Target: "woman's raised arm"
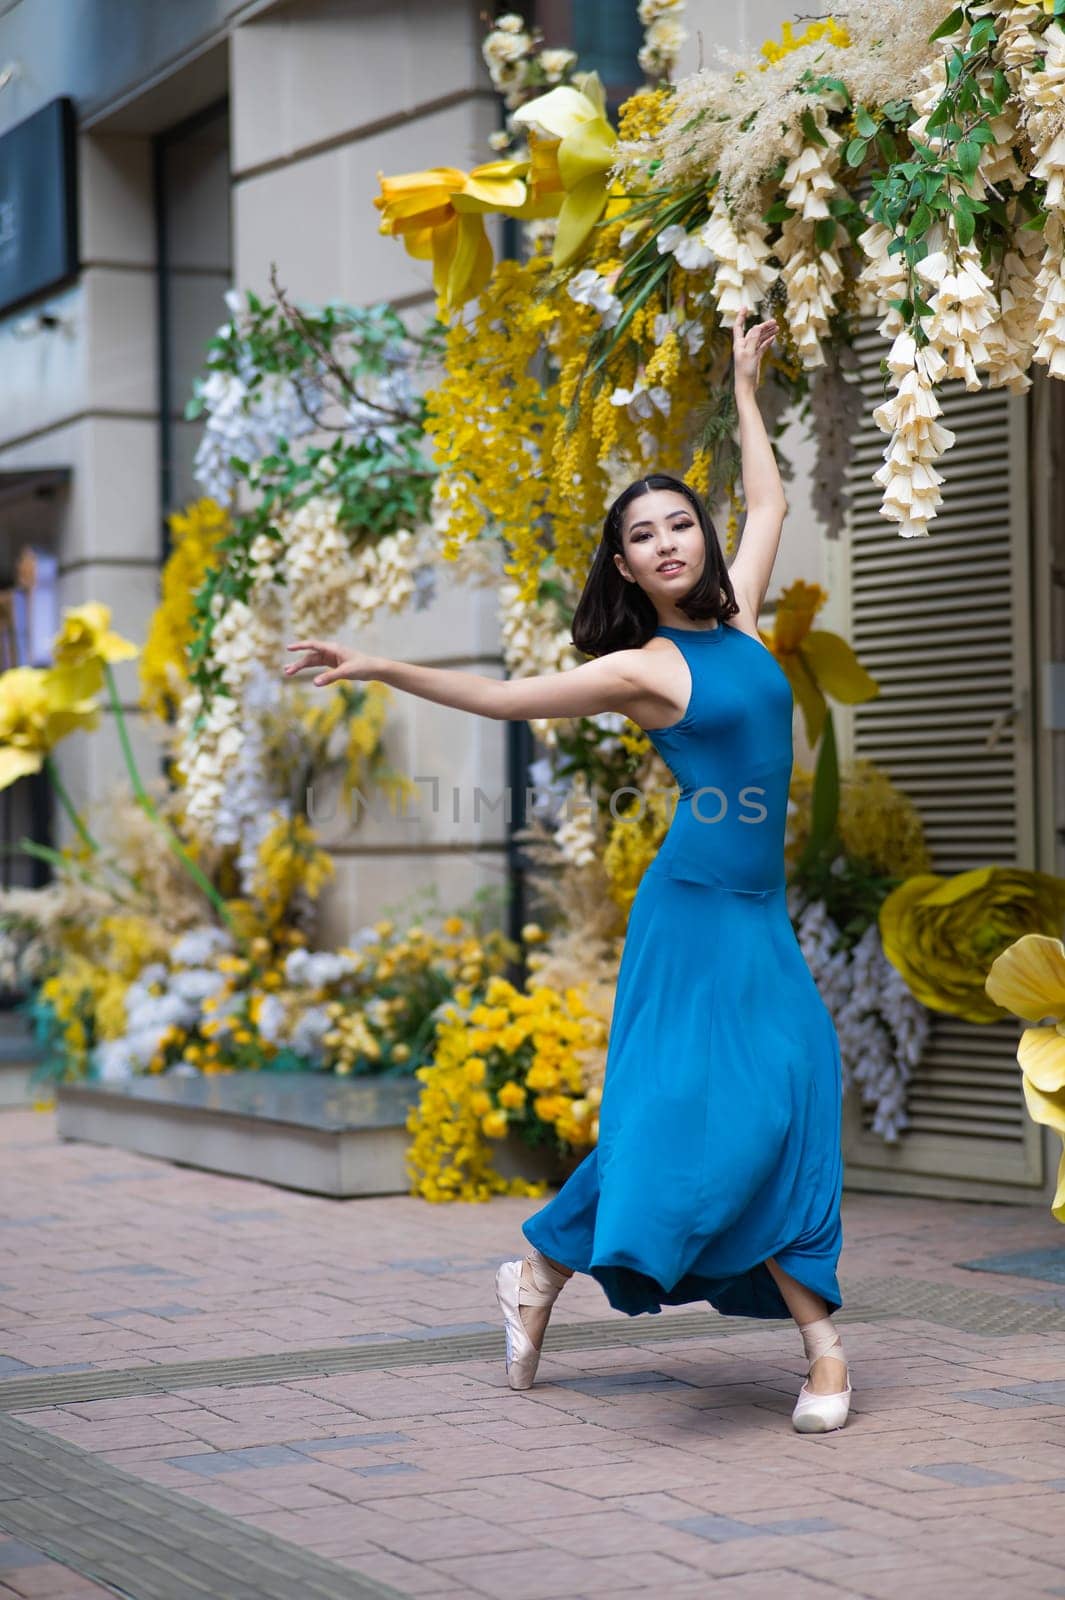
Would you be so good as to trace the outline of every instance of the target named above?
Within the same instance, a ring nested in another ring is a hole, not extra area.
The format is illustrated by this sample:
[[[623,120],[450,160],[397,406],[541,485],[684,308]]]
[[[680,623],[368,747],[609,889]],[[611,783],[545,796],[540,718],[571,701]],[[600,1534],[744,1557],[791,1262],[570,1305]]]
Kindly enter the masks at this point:
[[[584,716],[615,710],[636,718],[649,707],[668,706],[668,701],[650,680],[650,663],[645,653],[637,650],[617,651],[564,672],[538,677],[499,679],[457,670],[423,666],[372,656],[334,643],[306,640],[287,645],[288,650],[306,652],[306,659],[286,665],[285,677],[307,670],[318,670],[313,684],[321,687],[341,680],[378,681],[429,701],[494,719],[517,721]]]

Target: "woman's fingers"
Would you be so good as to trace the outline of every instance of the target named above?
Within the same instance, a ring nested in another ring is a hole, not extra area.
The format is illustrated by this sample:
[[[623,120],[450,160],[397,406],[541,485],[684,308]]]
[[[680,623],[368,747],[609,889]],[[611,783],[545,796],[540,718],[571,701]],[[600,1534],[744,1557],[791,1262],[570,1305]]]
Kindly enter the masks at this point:
[[[286,665],[283,670],[285,675],[290,675],[310,668],[319,667],[325,664],[324,658],[319,651],[308,655],[307,659]]]

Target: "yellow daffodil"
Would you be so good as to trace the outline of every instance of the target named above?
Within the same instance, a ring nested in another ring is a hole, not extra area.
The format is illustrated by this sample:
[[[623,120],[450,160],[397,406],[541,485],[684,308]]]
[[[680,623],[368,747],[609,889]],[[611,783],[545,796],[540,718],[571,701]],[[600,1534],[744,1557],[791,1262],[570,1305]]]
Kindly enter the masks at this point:
[[[103,683],[103,665],[136,658],[139,652],[135,645],[110,628],[110,607],[98,602],[91,602],[83,606],[66,609],[53,645],[53,657],[56,667],[87,672],[95,681],[93,692]]]
[[[515,111],[512,119],[528,131],[532,171],[537,191],[545,194],[560,188],[564,192],[552,257],[554,267],[566,266],[581,252],[591,232],[608,207],[611,198],[623,204],[625,198],[620,187],[611,188],[607,177],[616,159],[617,135],[607,120],[603,87],[595,73],[579,74],[572,85],[560,85]]]
[[[1065,1009],[1065,947],[1061,939],[1042,934],[1024,934],[999,954],[989,970],[985,990],[993,1001],[1031,1024],[1049,1018],[1048,1025],[1028,1027],[1022,1034],[1017,1051],[1027,1108],[1032,1120],[1052,1128],[1063,1138],[1063,1148],[1052,1211],[1057,1220],[1065,1222]]]
[[[829,596],[819,585],[796,580],[780,596],[771,631],[759,633],[788,677],[797,704],[802,711],[808,743],[813,747],[820,737],[827,711],[826,695],[845,704],[858,704],[877,696],[880,687],[859,662],[851,646],[838,633],[811,629],[814,616]]]
[[[5,788],[22,776],[39,771],[53,746],[74,729],[92,729],[98,724],[99,710],[79,671],[15,667],[0,675],[0,788]]]
[[[949,879],[928,872],[914,875],[890,893],[880,907],[879,924],[884,951],[919,1001],[933,1009],[977,1023],[1000,1020],[1002,1012],[985,983],[990,967],[1010,943],[1025,934],[1055,934],[1065,913],[1065,880],[1044,873],[1009,867],[986,867],[957,874]]]

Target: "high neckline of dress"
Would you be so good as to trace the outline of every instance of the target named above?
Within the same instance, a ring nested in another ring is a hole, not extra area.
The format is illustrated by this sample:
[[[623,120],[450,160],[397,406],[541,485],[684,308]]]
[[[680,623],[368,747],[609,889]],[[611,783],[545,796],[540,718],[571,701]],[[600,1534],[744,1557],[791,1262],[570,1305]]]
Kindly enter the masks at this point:
[[[679,628],[660,624],[656,632],[670,636],[688,638],[708,638],[718,643],[725,630],[725,625],[719,621],[713,629],[685,628]]]

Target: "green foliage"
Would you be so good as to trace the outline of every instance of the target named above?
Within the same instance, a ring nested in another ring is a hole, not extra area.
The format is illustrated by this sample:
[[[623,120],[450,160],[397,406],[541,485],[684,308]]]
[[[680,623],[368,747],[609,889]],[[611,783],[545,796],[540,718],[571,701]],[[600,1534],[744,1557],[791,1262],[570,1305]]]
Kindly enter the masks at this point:
[[[278,521],[315,496],[327,495],[337,503],[337,519],[356,548],[427,519],[435,474],[423,450],[426,381],[442,357],[444,329],[437,321],[414,333],[391,306],[353,307],[332,303],[318,310],[295,306],[273,276],[270,299],[247,293],[245,310],[223,327],[207,347],[206,373],[236,378],[246,388],[242,408],[250,415],[271,381],[285,379],[312,429],[307,441],[280,438],[269,454],[251,461],[232,455],[228,461],[243,488],[238,498],[248,506],[235,515],[232,533],[219,545],[219,561],[195,597],[189,680],[200,692],[206,709],[215,693],[227,693],[212,659],[211,638],[217,615],[248,596],[253,575],[249,551],[258,535],[279,541]],[[204,380],[199,380],[185,415],[192,420],[205,414]]]

